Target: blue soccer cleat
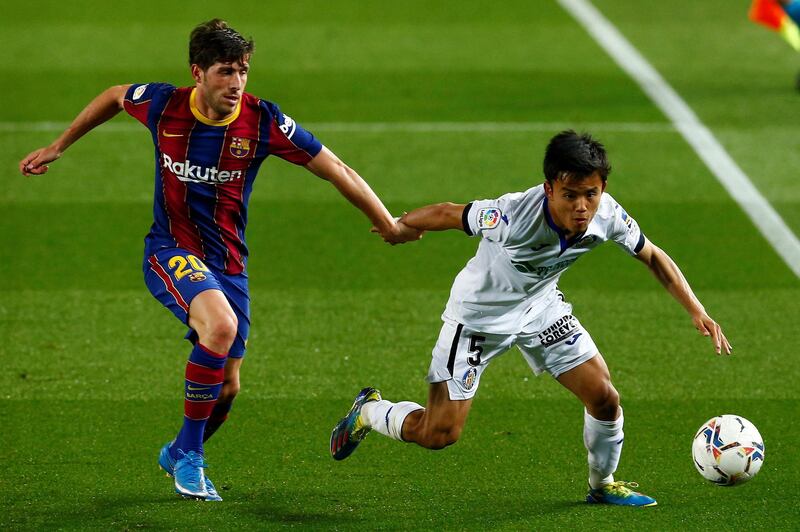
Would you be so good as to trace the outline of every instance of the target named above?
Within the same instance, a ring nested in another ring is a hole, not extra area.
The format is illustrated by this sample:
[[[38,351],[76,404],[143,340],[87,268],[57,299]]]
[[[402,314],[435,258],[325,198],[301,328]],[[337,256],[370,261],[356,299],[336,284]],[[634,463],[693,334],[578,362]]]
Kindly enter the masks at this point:
[[[653,506],[657,505],[657,501],[650,497],[641,493],[633,491],[631,488],[637,488],[638,484],[634,482],[617,481],[605,485],[597,489],[590,488],[589,492],[586,497],[586,502],[592,504],[607,504],[644,507]]]
[[[206,475],[205,477],[205,484],[206,490],[208,494],[204,501],[209,502],[218,502],[223,500],[221,496],[219,495],[212,482]]]
[[[174,472],[175,489],[177,493],[184,497],[204,500],[208,498],[208,491],[206,487],[206,481],[204,473],[204,469],[207,465],[202,455],[194,451],[185,452],[179,449],[178,452],[178,459],[175,463]]]
[[[380,393],[376,388],[368,387],[360,391],[347,415],[338,422],[332,431],[330,439],[330,450],[332,457],[336,460],[342,460],[348,457],[356,448],[360,442],[364,439],[371,429],[364,421],[360,415],[363,405],[371,401],[378,401],[382,399]]]
[[[169,448],[172,444],[172,442],[167,442],[161,449],[158,460],[158,464],[160,469],[164,471],[168,477],[174,477],[174,472],[175,464],[176,460],[173,459],[169,451]]]
[[[173,442],[167,442],[162,448],[159,456],[158,463],[159,467],[164,471],[168,477],[174,477],[174,472],[176,460],[174,460],[169,452],[169,448]],[[204,501],[215,502],[223,500],[215,488],[211,480],[205,475],[205,485],[208,495]]]

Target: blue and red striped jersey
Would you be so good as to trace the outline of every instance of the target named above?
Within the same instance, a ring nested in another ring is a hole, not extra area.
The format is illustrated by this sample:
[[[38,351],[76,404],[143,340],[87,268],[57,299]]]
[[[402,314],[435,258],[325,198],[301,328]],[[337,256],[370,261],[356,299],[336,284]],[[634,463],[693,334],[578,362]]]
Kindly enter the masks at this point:
[[[188,250],[216,268],[230,274],[238,274],[245,271],[248,251],[245,241],[248,201],[258,169],[266,157],[272,154],[299,165],[305,165],[321,151],[322,145],[312,134],[298,125],[275,104],[244,93],[234,113],[224,120],[214,121],[202,115],[195,105],[195,89],[191,87],[178,88],[164,83],[133,84],[125,94],[124,109],[150,130],[155,148],[155,181],[154,222],[145,240],[145,250],[147,257],[162,248],[178,247]]]

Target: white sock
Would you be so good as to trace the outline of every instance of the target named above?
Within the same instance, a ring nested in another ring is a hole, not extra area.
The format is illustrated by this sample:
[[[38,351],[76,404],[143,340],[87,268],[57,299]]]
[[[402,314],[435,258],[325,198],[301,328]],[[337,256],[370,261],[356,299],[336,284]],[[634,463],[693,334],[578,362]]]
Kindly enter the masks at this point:
[[[619,462],[624,438],[623,425],[624,419],[621,406],[619,412],[619,417],[613,421],[603,421],[595,419],[586,410],[584,417],[584,443],[588,452],[589,472],[589,481],[591,488],[596,489],[614,481],[613,474],[616,470]]]
[[[404,441],[402,438],[402,429],[403,423],[408,414],[424,408],[420,405],[413,402],[406,401],[395,403],[385,400],[368,402],[362,406],[361,414],[367,422],[371,428],[384,435],[399,441]]]

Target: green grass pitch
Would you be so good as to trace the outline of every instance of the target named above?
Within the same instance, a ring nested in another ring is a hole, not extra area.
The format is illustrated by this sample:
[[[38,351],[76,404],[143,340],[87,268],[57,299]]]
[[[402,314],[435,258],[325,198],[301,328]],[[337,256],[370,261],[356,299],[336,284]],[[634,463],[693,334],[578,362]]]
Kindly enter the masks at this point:
[[[360,529],[475,530],[616,529],[620,530],[789,529],[797,527],[800,362],[797,356],[800,284],[686,143],[640,90],[555,2],[298,2],[294,3],[154,2],[18,2],[4,6],[0,135],[0,361],[0,529]],[[187,345],[181,325],[148,294],[140,275],[142,239],[152,219],[152,148],[147,131],[125,115],[81,140],[41,178],[22,178],[15,168],[20,157],[55,137],[42,123],[68,121],[96,94],[111,84],[154,81],[187,84],[186,43],[192,25],[218,15],[257,42],[248,91],[276,102],[363,175],[394,212],[437,201],[470,201],[537,184],[544,145],[563,124],[589,130],[607,144],[614,169],[608,190],[635,216],[647,235],[673,255],[713,317],[720,321],[734,346],[734,357],[717,357],[681,309],[639,263],[609,244],[581,261],[563,277],[561,286],[608,361],[626,413],[626,443],[617,478],[637,481],[660,505],[649,509],[590,507],[581,502],[587,485],[581,406],[549,377],[534,378],[516,350],[495,362],[485,375],[461,441],[436,453],[373,435],[346,462],[336,463],[327,455],[329,430],[363,385],[375,385],[390,399],[425,401],[424,377],[452,279],[473,252],[477,242],[457,234],[428,234],[421,242],[392,248],[368,233],[369,223],[327,184],[279,159],[264,164],[251,199],[248,237],[254,322],[240,395],[229,422],[207,446],[210,473],[226,502],[212,505],[180,500],[156,466],[157,450],[178,429]],[[799,58],[780,38],[746,21],[747,1],[597,0],[596,4],[684,97],[796,233],[800,233],[799,95],[793,88]],[[766,442],[766,461],[758,477],[740,488],[716,488],[696,475],[690,456],[691,437],[703,420],[721,413],[739,413],[756,423]],[[522,122],[521,130],[402,131],[391,124],[422,122]],[[384,128],[345,127],[364,122],[384,124]]]

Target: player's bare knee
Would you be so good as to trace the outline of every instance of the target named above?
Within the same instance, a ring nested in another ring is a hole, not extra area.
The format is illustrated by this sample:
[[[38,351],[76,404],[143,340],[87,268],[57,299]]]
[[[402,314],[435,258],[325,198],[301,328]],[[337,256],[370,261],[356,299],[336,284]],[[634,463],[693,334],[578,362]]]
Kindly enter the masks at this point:
[[[217,318],[208,324],[205,331],[201,335],[207,343],[219,346],[228,346],[223,350],[227,350],[233,343],[236,337],[238,325],[237,317],[232,314]]]
[[[604,413],[604,418],[613,420],[617,418],[619,410],[620,400],[618,392],[612,386],[605,402],[603,409]]]
[[[620,402],[619,394],[615,388],[609,381],[598,388],[597,392],[593,395],[590,406],[593,416],[599,419],[608,420],[616,419]]]

